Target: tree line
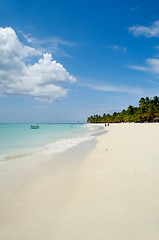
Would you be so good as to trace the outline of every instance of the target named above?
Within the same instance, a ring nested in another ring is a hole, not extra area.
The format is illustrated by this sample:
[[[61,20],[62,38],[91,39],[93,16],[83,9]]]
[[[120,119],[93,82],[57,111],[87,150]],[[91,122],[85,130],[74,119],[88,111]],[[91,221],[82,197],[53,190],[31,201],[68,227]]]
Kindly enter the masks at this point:
[[[115,112],[111,115],[112,114],[105,114],[105,113],[101,116],[97,114],[93,116],[88,117],[87,122],[92,123],[103,123],[108,122],[112,123],[129,122],[137,122],[135,123],[150,122],[159,121],[159,97],[156,96],[152,98],[147,97],[143,98],[143,96],[139,101],[139,107],[134,107],[130,105],[129,105],[127,109],[123,109],[122,112]]]

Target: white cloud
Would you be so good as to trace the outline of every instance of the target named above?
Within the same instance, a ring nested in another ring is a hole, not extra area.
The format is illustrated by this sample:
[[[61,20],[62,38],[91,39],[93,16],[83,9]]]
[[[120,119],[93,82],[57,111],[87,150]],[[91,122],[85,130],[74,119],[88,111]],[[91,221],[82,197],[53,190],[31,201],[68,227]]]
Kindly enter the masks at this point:
[[[149,80],[148,82],[154,85],[159,85],[159,83],[153,80]]]
[[[159,73],[159,59],[147,59],[146,62],[149,67],[149,70],[154,73]]]
[[[145,72],[149,70],[147,68],[143,66],[133,65],[128,65],[127,67],[131,69],[137,70],[140,71],[145,71]]]
[[[70,42],[62,39],[62,38],[55,36],[57,37],[52,37],[47,39],[41,40],[39,40],[35,38],[31,37],[31,34],[26,34],[21,31],[18,32],[26,39],[28,43],[41,44],[51,43],[54,44],[59,44],[69,46],[75,46],[78,44],[76,43]]]
[[[105,83],[103,83],[98,84],[83,84],[86,86],[96,91],[109,92],[121,93],[122,98],[125,96],[122,94],[126,94],[128,95],[124,95],[127,97],[131,95],[135,95],[135,96],[140,98],[142,96],[148,96],[152,97],[158,95],[158,89],[157,85],[147,89],[146,87],[144,88],[139,87],[123,86],[125,85],[118,86],[120,85],[116,86],[106,85]],[[114,97],[117,95],[112,95],[114,99]],[[110,97],[111,97],[110,93],[109,96]]]
[[[150,58],[146,60],[146,66],[131,65],[127,66],[127,67],[135,70],[148,72],[152,73],[159,74],[159,59],[155,58]]]
[[[26,39],[28,43],[33,43],[37,41],[37,39],[32,37],[31,38],[31,34],[26,34],[21,31],[18,32]]]
[[[40,56],[41,52],[35,48],[22,44],[19,40],[15,32],[12,28],[0,28],[0,95],[7,95],[5,94],[14,95],[24,95],[33,97],[39,100],[50,102],[57,100],[66,96],[68,91],[59,85],[66,83],[72,83],[76,81],[74,77],[69,74],[62,64],[58,63],[52,59],[52,55],[48,53],[44,54]],[[35,57],[39,56],[40,57],[39,61],[29,65],[26,64],[25,59]]]
[[[133,94],[140,95],[142,94],[144,90],[139,88],[135,88],[126,86],[112,86],[103,84],[101,85],[86,84],[84,85],[94,90],[108,92],[117,92],[124,93]]]
[[[63,38],[57,37],[57,36],[41,40],[37,39],[32,37],[31,34],[26,34],[21,31],[19,31],[19,32],[27,42],[28,43],[32,45],[32,46],[36,48],[41,49],[42,52],[50,52],[57,55],[58,56],[64,56],[69,58],[73,58],[63,49],[63,46],[68,47],[73,47],[77,46],[77,43],[67,41],[62,39]]]
[[[142,25],[138,25],[130,27],[129,28],[129,32],[133,34],[136,37],[140,36],[144,36],[148,38],[153,37],[159,37],[159,20],[157,21],[156,21],[151,25],[147,27],[146,27]]]

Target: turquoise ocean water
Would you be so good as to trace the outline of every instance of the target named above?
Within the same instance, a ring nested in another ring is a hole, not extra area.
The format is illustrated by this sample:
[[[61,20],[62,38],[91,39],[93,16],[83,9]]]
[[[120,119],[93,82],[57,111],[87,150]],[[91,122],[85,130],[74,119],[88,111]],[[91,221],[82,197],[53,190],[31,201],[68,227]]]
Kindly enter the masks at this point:
[[[61,150],[67,148],[67,147],[64,147],[65,143],[69,146],[69,144],[72,144],[72,140],[74,143],[78,143],[77,139],[81,138],[85,136],[90,136],[90,134],[94,132],[99,131],[99,128],[85,124],[39,124],[40,128],[38,129],[31,129],[29,124],[0,124],[0,160],[4,160],[6,157],[31,152],[52,143],[52,146],[50,145],[53,148],[57,148],[57,141],[61,141],[62,145],[58,144],[58,152],[61,145]]]

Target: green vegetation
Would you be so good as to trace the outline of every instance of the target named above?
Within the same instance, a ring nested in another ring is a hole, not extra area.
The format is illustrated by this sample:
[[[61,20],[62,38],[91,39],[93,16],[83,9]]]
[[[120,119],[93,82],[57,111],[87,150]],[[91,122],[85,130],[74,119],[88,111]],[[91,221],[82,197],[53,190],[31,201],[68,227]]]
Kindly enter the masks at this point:
[[[139,101],[139,107],[134,107],[130,105],[129,106],[127,109],[128,110],[124,110],[121,112],[114,112],[112,115],[103,113],[105,114],[102,115],[104,116],[96,115],[88,117],[87,122],[94,123],[101,123],[110,122],[114,123],[127,122],[150,122],[159,121],[159,97],[155,96],[152,100],[148,97],[144,98],[142,97]]]

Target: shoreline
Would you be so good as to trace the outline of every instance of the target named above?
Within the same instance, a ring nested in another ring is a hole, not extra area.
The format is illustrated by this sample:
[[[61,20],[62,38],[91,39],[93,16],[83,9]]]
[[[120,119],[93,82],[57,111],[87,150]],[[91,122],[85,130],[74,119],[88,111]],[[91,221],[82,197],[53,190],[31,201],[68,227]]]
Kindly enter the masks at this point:
[[[159,236],[158,224],[159,218],[159,199],[158,186],[159,176],[158,172],[159,164],[159,150],[158,145],[159,127],[159,123],[145,124],[132,124],[110,124],[110,126],[105,128],[106,134],[100,135],[86,144],[82,143],[77,146],[62,153],[57,154],[56,162],[51,161],[43,165],[34,176],[17,191],[16,195],[12,196],[7,202],[3,202],[0,206],[0,238],[7,239],[18,240],[16,239],[31,240],[36,239],[41,240],[45,239],[50,240],[62,240],[67,239],[71,240],[78,239],[76,240],[90,239],[94,240],[107,238],[111,240],[142,240],[158,240]]]
[[[73,152],[72,156],[76,156],[75,152],[76,146],[79,146],[79,149],[81,148],[80,145],[84,143],[84,145],[88,146],[88,141],[92,145],[95,140],[95,136],[99,134],[105,132],[103,127],[98,128],[93,132],[85,133],[74,138],[66,138],[52,142],[40,148],[36,149],[32,152],[28,152],[26,153],[8,157],[6,160],[0,161],[0,198],[6,198],[13,194],[13,193],[18,186],[24,184],[27,179],[35,175],[37,170],[53,161],[54,163],[58,159],[64,159],[65,153],[69,152],[69,150]],[[85,152],[89,152],[89,146],[87,151],[85,148]],[[80,152],[78,149],[77,152]]]
[[[58,137],[55,140],[52,132],[52,140],[46,141],[42,144],[42,143],[38,146],[31,148],[29,147],[28,149],[23,146],[22,148],[14,149],[15,150],[11,152],[6,149],[4,153],[3,151],[5,150],[3,148],[2,151],[0,155],[0,163],[7,160],[7,161],[10,160],[18,158],[22,158],[29,155],[35,154],[40,151],[45,151],[45,152],[50,150],[53,153],[57,153],[62,152],[70,148],[75,146],[81,142],[82,142],[92,137],[94,137],[94,133],[95,134],[104,130],[103,129],[102,127],[100,130],[99,126],[101,125],[93,124],[95,125],[87,124],[80,124],[80,126],[82,125],[83,127],[82,132],[76,132],[76,135],[69,134],[72,132],[70,131],[69,133],[68,131],[69,137],[65,135],[67,134],[65,132],[63,137],[56,136]],[[70,127],[74,127],[70,124],[58,124],[60,125],[66,125]],[[92,129],[92,126],[95,126],[95,129],[91,130],[89,130],[90,126]],[[57,124],[52,124],[50,125],[56,126]],[[10,124],[13,125],[20,125],[18,124]],[[87,129],[85,132],[84,129]],[[25,125],[27,124],[23,124],[21,125]],[[47,125],[49,124],[45,124],[43,125]],[[78,125],[76,124],[75,124],[73,125]],[[54,151],[51,150],[54,149]],[[51,128],[50,131],[52,130]],[[98,125],[98,129],[97,127]]]
[[[8,238],[17,240],[18,235],[20,234],[20,239],[28,239],[26,232],[31,231],[27,228],[34,227],[34,223],[36,224],[39,219],[34,219],[37,217],[36,212],[36,208],[40,202],[39,211],[46,209],[48,204],[48,198],[45,203],[44,195],[49,193],[47,192],[53,189],[54,195],[52,199],[54,205],[53,208],[55,218],[64,206],[69,200],[76,189],[78,178],[79,169],[87,155],[94,149],[97,143],[95,138],[82,142],[75,146],[66,150],[63,152],[57,153],[47,158],[46,162],[43,162],[39,167],[29,174],[22,178],[16,180],[11,186],[6,187],[11,190],[10,194],[6,194],[4,191],[4,196],[0,196],[0,238],[4,239]],[[22,232],[16,231],[22,223]],[[30,225],[30,221],[34,220],[33,226]],[[29,239],[33,239],[35,238],[29,235]],[[15,188],[13,190],[12,187],[16,184]],[[32,212],[32,216],[30,216],[30,211]],[[51,221],[56,221],[56,219],[52,219]],[[76,155],[78,151],[80,154]],[[40,220],[38,224],[40,227]],[[5,230],[8,228],[9,232]]]
[[[36,177],[41,170],[46,169],[50,166],[55,166],[55,170],[63,165],[70,164],[69,162],[79,165],[83,161],[86,156],[95,146],[96,142],[96,138],[94,136],[93,138],[82,141],[73,146],[70,147],[62,151],[50,154],[48,154],[42,151],[37,151],[33,153],[30,153],[11,158],[11,159],[1,163],[2,164],[0,170],[0,202],[3,198],[5,200],[12,195],[16,193],[17,189],[24,185],[28,180]],[[73,163],[74,156],[78,160]],[[75,156],[77,152],[80,152],[80,155]],[[70,159],[67,157],[70,156]]]

